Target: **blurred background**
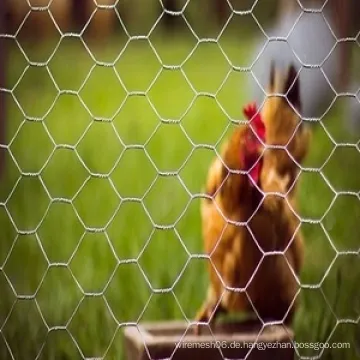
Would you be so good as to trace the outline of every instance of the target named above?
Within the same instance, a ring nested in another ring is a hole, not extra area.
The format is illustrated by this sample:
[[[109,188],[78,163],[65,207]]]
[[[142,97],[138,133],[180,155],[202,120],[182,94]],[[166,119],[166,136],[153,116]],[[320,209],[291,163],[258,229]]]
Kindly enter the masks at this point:
[[[304,166],[318,171],[301,171],[300,213],[306,244],[305,266],[301,275],[301,306],[294,325],[297,342],[343,341],[351,343],[350,349],[328,349],[321,353],[323,359],[360,359],[360,266],[359,247],[360,192],[359,105],[359,40],[358,1],[198,0],[137,0],[127,1],[99,0],[46,0],[9,0],[0,2],[0,228],[0,359],[76,359],[86,357],[123,358],[122,328],[140,321],[193,318],[203,299],[208,282],[206,261],[191,256],[203,253],[200,225],[199,199],[210,162],[226,137],[242,119],[242,107],[248,102],[265,96],[260,86],[266,81],[268,64],[272,58],[290,61],[283,51],[275,47],[268,51],[267,33],[287,35],[292,56],[302,63],[317,65],[324,61],[324,70],[314,69],[322,80],[308,75],[301,84],[314,136],[310,154]],[[317,356],[321,350],[299,349],[300,356]],[[302,26],[311,30],[304,37]],[[328,53],[335,55],[326,63]]]

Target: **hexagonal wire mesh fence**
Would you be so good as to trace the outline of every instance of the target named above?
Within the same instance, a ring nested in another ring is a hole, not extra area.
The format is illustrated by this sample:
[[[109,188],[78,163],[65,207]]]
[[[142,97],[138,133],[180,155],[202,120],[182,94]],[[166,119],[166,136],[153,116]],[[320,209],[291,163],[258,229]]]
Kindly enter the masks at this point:
[[[313,92],[306,86],[301,91],[306,104],[326,87],[328,94],[324,110],[315,115],[310,111],[302,118],[312,123],[317,143],[313,145],[310,159],[305,165],[299,164],[302,188],[299,211],[296,215],[304,231],[306,243],[305,269],[301,282],[305,301],[295,328],[302,340],[331,342],[337,339],[352,341],[352,359],[356,351],[360,302],[355,286],[359,268],[359,247],[356,230],[359,213],[359,177],[338,167],[345,166],[353,170],[359,163],[359,144],[356,134],[350,134],[342,128],[333,109],[337,103],[348,97],[358,106],[360,99],[359,87],[341,92],[330,78],[334,75],[326,66],[343,42],[359,50],[359,33],[340,39],[324,11],[329,1],[314,9],[297,2],[298,13],[284,24],[285,35],[270,35],[257,18],[256,9],[262,1],[256,0],[247,8],[238,9],[230,0],[225,1],[225,19],[215,37],[200,37],[187,11],[195,1],[187,0],[175,11],[167,10],[161,0],[157,2],[160,9],[145,34],[133,34],[118,7],[118,1],[105,3],[96,0],[80,33],[64,31],[56,14],[55,1],[35,2],[27,0],[25,14],[17,23],[15,32],[0,34],[2,39],[10,44],[9,81],[1,89],[7,105],[7,138],[1,146],[6,162],[1,193],[1,218],[4,237],[0,255],[0,286],[4,295],[0,313],[0,352],[3,358],[90,358],[117,358],[122,348],[119,340],[124,326],[137,326],[140,320],[179,317],[193,322],[195,311],[202,301],[207,283],[207,273],[202,264],[211,258],[203,254],[200,229],[199,205],[210,159],[219,153],[219,145],[239,122],[239,99],[246,99],[249,85],[243,74],[256,85],[259,105],[264,98],[269,67],[261,67],[261,59],[276,56],[289,64],[290,58],[302,66],[297,76],[304,74],[304,83],[312,81]],[[122,37],[102,47],[87,40],[86,35],[96,17],[106,11],[111,12],[121,28]],[[254,58],[249,62],[250,41],[245,38],[234,51],[234,34],[229,35],[230,40],[222,39],[235,20],[247,18],[264,39]],[[43,13],[57,35],[56,42],[44,49],[30,44],[22,37],[35,29],[26,27],[31,18]],[[328,32],[323,41],[320,59],[314,59],[316,44],[304,51],[294,34],[297,27],[316,37],[317,26],[304,20],[308,14],[317,15]],[[168,14],[180,20],[190,40],[177,39],[171,48],[169,38],[158,40],[162,35],[154,35]],[[296,355],[326,355],[325,348],[305,354],[297,348]],[[271,45],[280,43],[289,48],[284,51]],[[316,74],[305,75],[308,69],[317,69]]]

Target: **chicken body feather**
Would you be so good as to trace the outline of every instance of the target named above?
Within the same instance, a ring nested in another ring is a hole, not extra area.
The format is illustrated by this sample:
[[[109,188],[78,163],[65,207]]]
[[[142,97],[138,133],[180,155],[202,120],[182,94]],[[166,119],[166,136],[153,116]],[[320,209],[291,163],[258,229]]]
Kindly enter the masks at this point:
[[[273,69],[270,75],[270,91],[287,90],[288,99],[271,97],[265,102],[261,115],[264,120],[266,132],[266,144],[273,145],[286,146],[288,150],[258,147],[257,154],[261,162],[260,176],[255,187],[249,175],[242,171],[250,169],[239,154],[245,151],[249,140],[249,126],[239,126],[222,148],[221,159],[216,158],[210,167],[205,191],[209,197],[202,200],[201,209],[202,230],[205,250],[211,260],[209,264],[210,284],[206,300],[196,316],[197,321],[213,322],[220,312],[234,312],[257,313],[263,321],[269,320],[291,322],[296,306],[296,295],[299,289],[297,278],[301,270],[303,259],[303,240],[299,228],[300,222],[296,215],[296,183],[291,182],[298,174],[298,166],[306,155],[309,143],[309,131],[303,126],[293,108],[300,105],[298,86],[295,69],[290,68],[288,74],[281,81]],[[291,100],[294,105],[288,105]]]

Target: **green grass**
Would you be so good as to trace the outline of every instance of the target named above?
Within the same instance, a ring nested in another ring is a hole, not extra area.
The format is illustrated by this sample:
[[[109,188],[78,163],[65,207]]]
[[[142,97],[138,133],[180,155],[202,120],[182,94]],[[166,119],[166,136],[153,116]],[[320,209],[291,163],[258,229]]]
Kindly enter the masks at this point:
[[[76,38],[63,43],[48,66],[60,89],[80,90],[80,97],[64,94],[57,98],[55,88],[44,68],[30,68],[13,93],[28,116],[41,117],[51,108],[44,121],[25,121],[13,98],[7,95],[7,137],[11,153],[5,149],[6,166],[0,189],[0,201],[5,202],[9,213],[0,207],[1,238],[0,245],[0,344],[0,359],[11,359],[2,337],[5,337],[16,359],[34,359],[45,342],[40,359],[77,359],[81,357],[69,333],[64,330],[49,330],[44,326],[67,326],[85,357],[93,357],[107,355],[105,359],[118,359],[123,353],[121,330],[116,324],[149,320],[180,319],[183,311],[190,320],[204,298],[208,280],[204,260],[188,260],[188,253],[202,253],[199,202],[188,195],[200,193],[214,151],[193,147],[191,143],[217,145],[224,133],[233,128],[213,98],[199,96],[179,123],[159,122],[158,114],[165,120],[178,120],[194,99],[194,94],[180,71],[163,71],[147,96],[128,96],[117,80],[113,68],[96,67],[88,81],[81,87],[93,63]],[[359,255],[340,255],[327,274],[336,254],[320,224],[303,223],[306,242],[306,261],[302,277],[303,284],[317,285],[326,276],[321,291],[305,289],[301,292],[302,305],[296,319],[295,330],[298,341],[324,341],[339,319],[356,320],[360,313],[359,275]],[[319,219],[327,212],[323,224],[338,251],[359,250],[360,199],[349,195],[338,197],[329,211],[334,195],[320,174],[304,172],[301,176],[300,213],[305,219]],[[144,41],[132,44],[122,61],[115,67],[128,91],[145,91],[162,66]],[[205,45],[182,67],[197,91],[215,92],[230,69],[214,45]],[[336,190],[358,192],[360,188],[360,153],[354,148],[338,147],[322,172]],[[242,119],[241,108],[249,99],[247,75],[232,71],[217,99],[233,119]],[[351,350],[325,351],[326,358],[355,359],[360,327],[348,322],[338,324],[330,340],[352,342]],[[156,44],[164,63],[181,63],[194,45],[189,40],[176,38]],[[306,166],[320,167],[332,151],[331,143],[320,125],[314,125],[314,141]],[[355,141],[355,136],[345,131],[339,106],[328,114],[324,121],[337,141]],[[225,45],[239,64],[249,63],[249,49],[252,39],[245,43],[228,38]],[[27,62],[12,49],[8,75],[9,88],[14,85]],[[105,58],[116,52],[117,44],[114,40],[111,46],[95,48]],[[177,172],[189,191],[183,188],[177,176],[158,176],[158,172]],[[151,289],[170,288],[175,283],[174,291],[166,294],[153,293]],[[316,351],[300,349],[300,355],[316,356]],[[92,121],[89,111],[100,120],[114,116],[112,121]],[[16,300],[7,278],[19,296],[31,298]],[[76,146],[76,151],[63,145],[53,148],[55,144]],[[22,172],[37,176],[21,176],[18,165]],[[139,258],[138,264],[125,261]],[[337,269],[343,274],[339,284]],[[90,176],[90,173],[110,176]],[[84,293],[99,295],[84,297]],[[331,311],[328,305],[336,302]]]

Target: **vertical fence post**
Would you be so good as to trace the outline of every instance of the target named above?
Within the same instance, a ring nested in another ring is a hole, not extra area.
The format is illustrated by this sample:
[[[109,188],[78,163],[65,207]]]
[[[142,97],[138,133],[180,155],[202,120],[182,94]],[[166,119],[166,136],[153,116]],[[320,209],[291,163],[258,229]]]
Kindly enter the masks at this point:
[[[72,0],[71,4],[72,6],[72,16],[74,23],[75,21],[77,31],[81,31],[86,23],[88,19],[89,15],[88,13],[89,5],[90,2],[87,0]]]
[[[351,14],[352,2],[351,0],[345,1],[337,0],[330,3],[332,6],[332,13],[336,27],[337,36],[343,39],[351,35],[349,33],[353,26]],[[341,92],[345,91],[350,81],[350,63],[351,55],[350,48],[346,44],[341,48],[340,59],[340,63],[339,65],[341,70],[339,75],[338,84]]]
[[[173,16],[169,15],[166,14],[164,17],[164,23],[165,27],[169,30],[174,30],[175,24],[176,19]],[[165,9],[169,11],[176,11],[177,9],[177,1],[175,0],[163,0],[163,4]]]

